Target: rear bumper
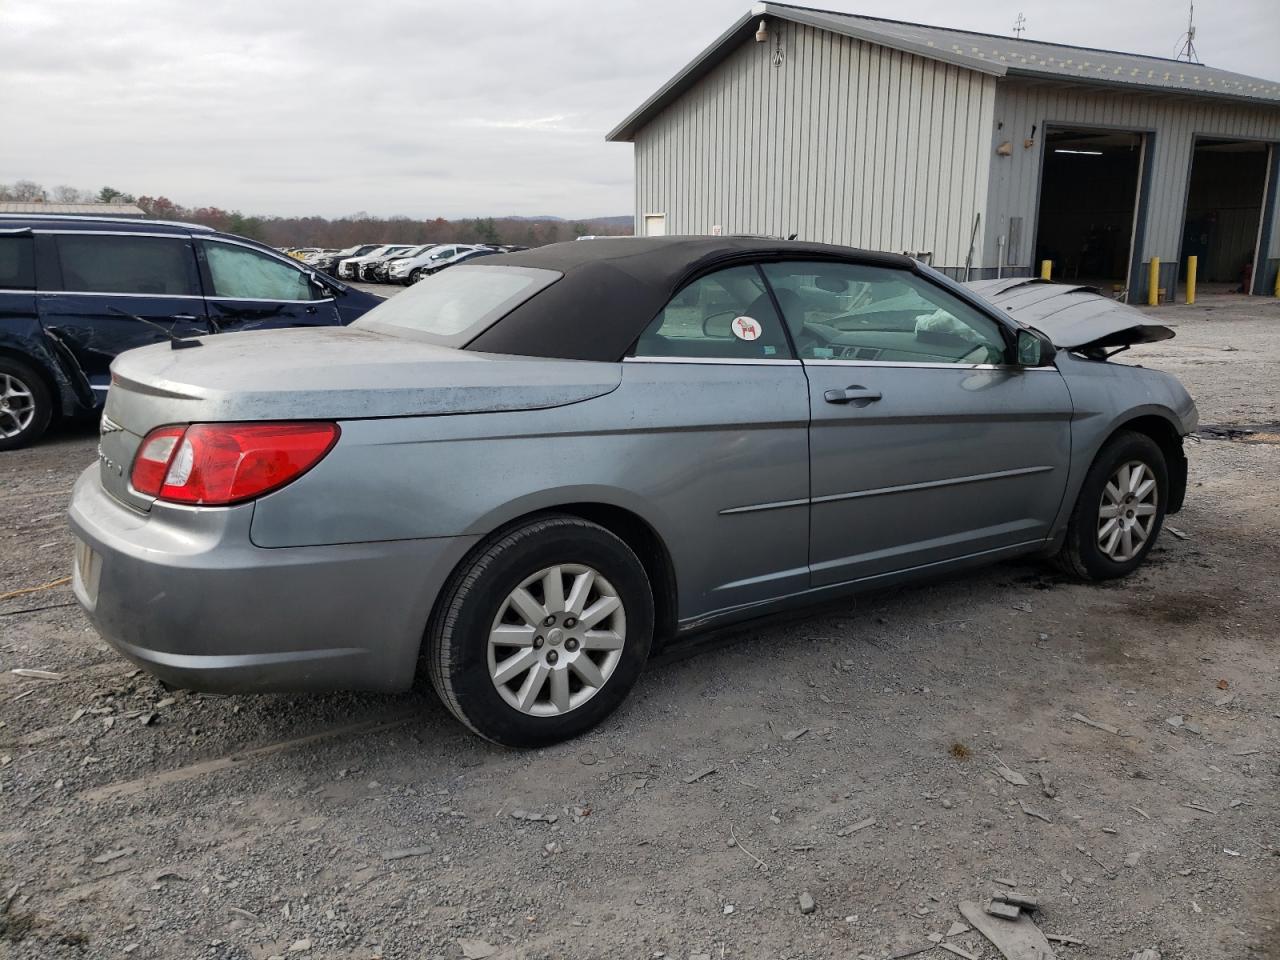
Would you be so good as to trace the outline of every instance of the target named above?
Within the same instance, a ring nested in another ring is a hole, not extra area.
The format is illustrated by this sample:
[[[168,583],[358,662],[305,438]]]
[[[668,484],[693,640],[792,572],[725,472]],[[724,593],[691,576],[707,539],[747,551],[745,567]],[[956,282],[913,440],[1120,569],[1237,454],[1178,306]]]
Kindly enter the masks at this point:
[[[267,549],[253,546],[249,534],[254,505],[209,509],[156,504],[146,516],[126,508],[103,491],[95,465],[81,474],[73,492],[69,522],[80,544],[73,574],[74,593],[99,633],[126,657],[167,683],[186,688],[223,692],[355,690],[395,691],[407,689],[413,682],[421,640],[435,598],[447,576],[476,538],[446,538]]]

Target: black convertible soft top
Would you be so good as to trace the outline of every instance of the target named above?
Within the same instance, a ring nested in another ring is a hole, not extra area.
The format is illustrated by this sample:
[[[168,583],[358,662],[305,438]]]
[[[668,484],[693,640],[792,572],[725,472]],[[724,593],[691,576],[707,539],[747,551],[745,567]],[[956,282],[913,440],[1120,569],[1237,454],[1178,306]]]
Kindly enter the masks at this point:
[[[558,243],[522,252],[484,257],[475,266],[507,265],[547,269],[561,273],[564,277],[512,310],[468,343],[465,349],[505,354],[611,362],[619,360],[680,288],[699,275],[735,262],[777,259],[836,259],[911,270],[914,261],[904,256],[809,242],[730,237],[666,237],[662,238],[606,238]],[[464,263],[450,269],[463,270],[472,268]]]

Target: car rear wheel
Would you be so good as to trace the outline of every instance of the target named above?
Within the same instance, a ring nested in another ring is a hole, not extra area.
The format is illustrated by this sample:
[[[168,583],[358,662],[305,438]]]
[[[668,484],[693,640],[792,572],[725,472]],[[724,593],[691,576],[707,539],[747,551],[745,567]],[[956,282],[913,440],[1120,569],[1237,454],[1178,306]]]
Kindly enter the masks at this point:
[[[478,734],[495,742],[514,747],[535,747],[578,736],[607,717],[629,693],[647,660],[653,633],[653,598],[647,575],[635,553],[619,538],[598,525],[571,516],[547,516],[501,533],[478,549],[449,580],[428,630],[426,657],[432,684],[451,713]]]
[[[43,379],[29,365],[6,356],[0,356],[0,450],[16,449],[34,442],[43,434],[52,417],[52,400]]]
[[[1166,461],[1160,447],[1147,435],[1123,430],[1104,445],[1086,477],[1069,523],[1066,540],[1057,558],[1058,565],[1072,575],[1085,580],[1105,580],[1125,576],[1138,567],[1154,545],[1162,525],[1167,502],[1168,478]]]

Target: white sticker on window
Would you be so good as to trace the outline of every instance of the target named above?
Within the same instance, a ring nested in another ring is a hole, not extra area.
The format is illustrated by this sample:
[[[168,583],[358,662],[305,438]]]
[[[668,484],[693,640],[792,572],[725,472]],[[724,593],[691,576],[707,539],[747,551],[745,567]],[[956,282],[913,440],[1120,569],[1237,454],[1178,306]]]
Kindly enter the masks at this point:
[[[731,328],[734,336],[743,341],[755,341],[762,335],[762,328],[759,322],[748,316],[739,316],[732,321]]]

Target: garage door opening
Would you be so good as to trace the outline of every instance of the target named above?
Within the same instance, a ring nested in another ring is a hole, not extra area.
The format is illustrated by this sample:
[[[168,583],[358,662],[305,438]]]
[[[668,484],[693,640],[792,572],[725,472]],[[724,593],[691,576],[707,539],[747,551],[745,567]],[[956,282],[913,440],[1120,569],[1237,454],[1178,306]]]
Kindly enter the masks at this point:
[[[1268,145],[1262,142],[1232,141],[1202,138],[1197,140],[1193,154],[1180,264],[1180,278],[1184,278],[1187,256],[1197,256],[1198,285],[1207,292],[1249,292],[1258,244],[1269,160]]]
[[[1050,129],[1047,134],[1038,213],[1035,260],[1037,273],[1042,260],[1053,261],[1053,279],[1086,283],[1118,296],[1127,289],[1143,152],[1143,135],[1128,132]]]

